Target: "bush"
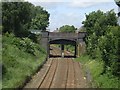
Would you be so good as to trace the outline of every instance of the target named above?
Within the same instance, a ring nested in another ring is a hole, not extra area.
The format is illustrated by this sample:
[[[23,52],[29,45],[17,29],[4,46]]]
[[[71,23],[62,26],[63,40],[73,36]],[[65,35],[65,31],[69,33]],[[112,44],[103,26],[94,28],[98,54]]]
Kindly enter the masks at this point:
[[[105,13],[101,12],[103,11],[98,10],[97,12],[93,12],[88,15],[86,15],[86,19],[83,23],[87,33],[86,42],[87,50],[87,54],[91,56],[90,57],[94,59],[98,58],[102,60],[103,60],[104,64],[105,64],[104,67],[104,72],[110,71],[113,75],[118,76],[120,75],[120,71],[119,67],[120,63],[120,47],[119,49],[120,43],[120,27],[118,26],[117,25],[117,18],[113,10],[109,11]]]
[[[43,50],[44,49],[39,47],[41,46],[35,43],[33,43],[33,41],[31,39],[27,38],[22,38],[22,39],[14,37],[14,36],[15,35],[6,33],[6,35],[2,37],[4,37],[3,40],[3,44],[4,42],[4,41],[9,44],[15,45],[20,49],[28,53],[35,55],[35,54],[37,51],[37,50],[42,52],[43,53],[47,53]],[[8,37],[9,37],[9,38],[8,39]]]
[[[78,58],[76,58],[76,60],[81,62],[83,66],[83,69],[86,73],[86,75],[88,78],[87,73],[90,72],[90,76],[88,77],[92,77],[89,79],[91,79],[89,83],[91,83],[91,86],[89,87],[96,88],[120,88],[119,86],[120,84],[119,78],[115,76],[114,76],[108,71],[104,73],[103,74],[104,68],[104,62],[102,60],[98,59],[93,59],[88,56],[89,55],[86,55],[82,56]]]
[[[3,84],[3,88],[17,88],[22,85],[25,81],[26,78],[31,76],[31,75],[35,73],[35,72],[38,68],[42,61],[45,59],[46,55],[44,50],[42,49],[41,49],[40,45],[37,44],[32,42],[30,39],[26,38],[21,39],[19,38],[14,37],[14,35],[12,34],[8,34],[7,32],[7,34],[3,36],[3,44],[2,59],[2,63],[3,69],[2,67],[3,73],[2,71],[3,76],[2,81],[3,81],[2,86]]]

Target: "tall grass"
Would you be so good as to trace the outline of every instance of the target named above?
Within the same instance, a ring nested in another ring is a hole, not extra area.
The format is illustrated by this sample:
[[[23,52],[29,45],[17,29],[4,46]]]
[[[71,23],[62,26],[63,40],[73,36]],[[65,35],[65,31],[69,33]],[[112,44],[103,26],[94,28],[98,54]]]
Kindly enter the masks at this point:
[[[87,70],[89,70],[91,77],[90,75],[91,79],[91,83],[90,81],[91,84],[91,87],[94,88],[120,88],[119,85],[120,87],[120,82],[118,78],[118,77],[113,76],[108,70],[106,73],[102,73],[104,72],[104,64],[102,60],[92,59],[88,56],[86,55],[84,55],[78,58],[76,58],[76,61],[78,61],[82,63],[83,67],[83,68],[87,75]]]
[[[3,82],[2,85],[3,88],[17,88],[21,86],[22,86],[26,79],[27,78],[33,75],[37,69],[38,67],[44,59],[45,59],[46,55],[44,51],[44,50],[41,49],[40,45],[34,43],[30,40],[28,38],[28,41],[24,41],[26,40],[24,39],[17,38],[12,35],[6,35],[4,36],[3,37],[3,48],[2,61],[3,59],[2,63],[3,67],[2,72],[3,76],[2,81]],[[33,43],[31,44],[35,46],[29,46],[29,43]],[[24,42],[24,45],[21,44],[21,42]],[[35,51],[37,53],[34,53]],[[17,41],[17,45],[16,43]],[[31,53],[32,51],[33,53]]]

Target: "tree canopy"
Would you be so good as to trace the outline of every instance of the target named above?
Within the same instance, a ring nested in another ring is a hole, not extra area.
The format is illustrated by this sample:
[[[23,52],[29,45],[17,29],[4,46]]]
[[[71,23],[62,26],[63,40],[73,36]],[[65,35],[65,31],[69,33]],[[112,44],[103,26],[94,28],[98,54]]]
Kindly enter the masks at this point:
[[[39,6],[36,6],[35,9],[35,17],[32,19],[31,26],[32,29],[42,30],[46,30],[46,26],[47,28],[49,24],[48,20],[49,22],[49,18],[50,14],[45,10],[43,10],[43,8]]]
[[[120,7],[120,0],[114,0],[119,7]]]
[[[32,4],[28,2],[3,2],[2,5],[2,20],[3,31],[2,31],[3,33],[10,32],[8,33],[12,32],[17,36],[26,36],[28,32],[29,29],[45,30],[46,30],[46,28],[49,24],[49,13],[40,6],[35,6]]]
[[[74,32],[78,29],[76,28],[72,25],[73,26],[67,25],[63,25],[65,26],[60,27],[59,31],[62,32]]]
[[[120,28],[117,24],[117,18],[115,12],[112,10],[109,11],[105,13],[99,10],[98,11],[94,12],[96,11],[89,13],[91,14],[86,15],[86,20],[84,21],[83,22],[85,28],[87,33],[86,42],[87,49],[87,53],[93,58],[100,58],[104,61],[105,65],[105,70],[110,70],[114,75],[118,75],[119,74],[119,70],[118,68],[120,64],[119,61],[120,60],[119,53],[120,53],[119,49],[120,39],[119,41],[120,35],[120,31],[119,27]]]

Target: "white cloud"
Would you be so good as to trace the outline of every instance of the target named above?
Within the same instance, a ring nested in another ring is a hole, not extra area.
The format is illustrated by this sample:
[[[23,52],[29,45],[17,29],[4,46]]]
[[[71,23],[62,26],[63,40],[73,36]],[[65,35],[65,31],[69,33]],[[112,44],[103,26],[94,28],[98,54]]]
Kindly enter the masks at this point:
[[[74,7],[78,8],[83,7],[87,7],[99,4],[100,3],[110,2],[114,2],[114,0],[83,0],[85,1],[81,0],[24,0],[27,1],[34,3],[32,4],[39,5],[43,5],[45,7],[49,7],[50,8],[58,5],[59,4],[64,3],[68,3],[66,5],[70,7]]]
[[[65,2],[30,2],[36,6],[41,6],[45,8],[46,9],[56,9],[57,7],[61,7],[62,5],[67,6],[69,4]]]
[[[110,2],[115,0],[83,0],[85,1],[77,0],[70,0],[73,2]]]
[[[72,0],[71,3],[71,5],[69,6],[76,7],[87,7],[95,5],[102,3],[110,2],[114,2],[114,0],[86,0],[82,1],[78,0]]]
[[[50,27],[51,31],[55,30],[55,29],[60,27],[64,25],[73,25],[77,28],[79,28],[81,25],[81,20],[85,17],[81,16],[78,12],[68,12],[66,13],[62,12],[55,15],[56,16],[51,16],[50,20],[50,24],[49,29]]]
[[[35,2],[66,2],[66,0],[26,0],[24,1]]]
[[[70,5],[71,7],[78,7],[79,8],[79,7],[88,7],[93,5],[98,4],[98,3],[95,2],[72,2],[72,3],[70,3]],[[99,3],[100,3],[100,2]]]
[[[51,30],[51,31],[55,30],[55,29],[67,24],[69,25],[73,25],[78,28],[81,26],[82,26],[82,23],[81,22],[85,20],[85,15],[83,14],[88,13],[91,11],[94,11],[98,9],[102,10],[103,11],[110,10],[111,6],[108,5],[107,7],[106,4],[110,2],[115,3],[114,0],[25,0],[28,1],[38,6],[39,5],[45,8],[50,14],[50,24],[48,28],[52,29]],[[117,7],[117,5],[112,5],[115,6]]]
[[[37,2],[110,2],[115,0],[83,0],[85,1],[81,0],[26,0],[24,1]]]

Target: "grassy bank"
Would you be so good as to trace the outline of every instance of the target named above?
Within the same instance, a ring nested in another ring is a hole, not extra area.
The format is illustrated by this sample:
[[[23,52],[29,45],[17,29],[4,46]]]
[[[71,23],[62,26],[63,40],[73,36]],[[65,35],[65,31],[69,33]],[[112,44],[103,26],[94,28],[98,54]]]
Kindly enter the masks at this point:
[[[74,53],[75,49],[75,46],[69,45],[65,45],[65,50],[70,51],[68,52]]]
[[[26,78],[27,78],[33,75],[43,60],[45,60],[46,54],[44,50],[40,47],[41,46],[37,44],[32,42],[30,39],[26,38],[21,39],[19,38],[14,37],[14,35],[10,34],[12,35],[7,34],[5,35],[4,35],[2,39],[3,39],[2,61],[2,67],[3,65],[2,72],[3,76],[2,81],[3,88],[16,88],[20,86],[25,82]]]
[[[76,58],[76,61],[78,61],[82,63],[84,71],[87,72],[86,74],[87,76],[88,71],[90,72],[91,82],[91,87],[94,88],[120,88],[119,85],[120,87],[120,80],[119,82],[118,77],[113,76],[108,70],[106,73],[103,73],[104,64],[102,60],[89,59],[91,58],[88,56],[82,56],[78,58]]]

